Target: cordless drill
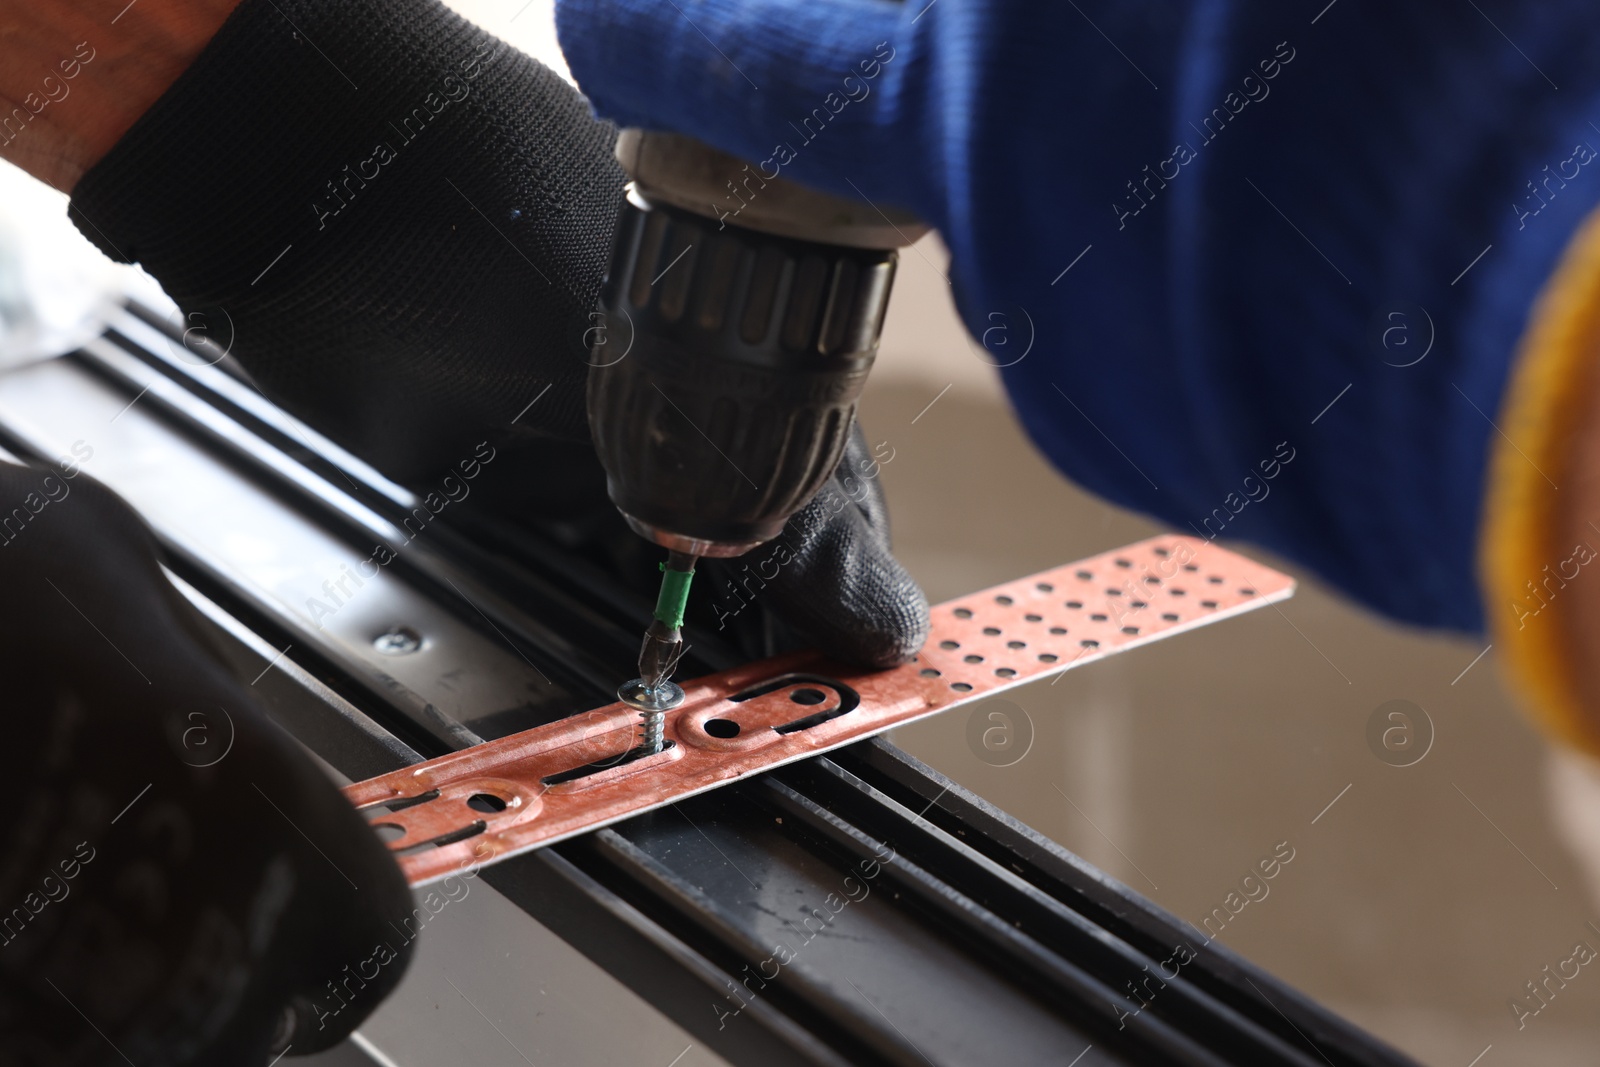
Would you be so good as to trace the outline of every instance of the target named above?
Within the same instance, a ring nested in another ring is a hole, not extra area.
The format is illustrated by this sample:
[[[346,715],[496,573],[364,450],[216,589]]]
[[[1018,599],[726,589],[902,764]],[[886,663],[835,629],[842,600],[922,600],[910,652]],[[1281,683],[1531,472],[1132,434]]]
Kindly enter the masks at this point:
[[[623,684],[618,695],[644,718],[640,750],[661,751],[664,714],[684,698],[670,677],[683,646],[681,628],[693,569],[699,557],[732,558],[773,539],[831,476],[845,449],[861,393],[876,353],[897,260],[897,250],[927,230],[903,212],[815,192],[683,136],[625,129],[616,153],[630,177],[598,306],[603,329],[591,332],[588,419],[612,500],[635,532],[668,550],[657,607],[642,644],[638,678]]]

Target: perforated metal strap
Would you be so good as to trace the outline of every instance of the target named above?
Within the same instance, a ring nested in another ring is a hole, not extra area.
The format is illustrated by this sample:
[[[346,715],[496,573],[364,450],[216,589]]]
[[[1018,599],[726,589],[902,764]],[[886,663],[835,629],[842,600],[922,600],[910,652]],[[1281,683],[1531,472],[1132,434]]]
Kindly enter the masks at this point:
[[[807,652],[780,657],[683,683],[687,700],[666,718],[667,749],[656,755],[627,759],[637,739],[638,717],[632,707],[614,704],[349,786],[345,794],[376,823],[402,832],[390,843],[413,886],[506,858],[1094,660],[1291,597],[1295,582],[1284,575],[1202,540],[1166,535],[935,606],[929,641],[913,663],[885,671],[862,671]]]

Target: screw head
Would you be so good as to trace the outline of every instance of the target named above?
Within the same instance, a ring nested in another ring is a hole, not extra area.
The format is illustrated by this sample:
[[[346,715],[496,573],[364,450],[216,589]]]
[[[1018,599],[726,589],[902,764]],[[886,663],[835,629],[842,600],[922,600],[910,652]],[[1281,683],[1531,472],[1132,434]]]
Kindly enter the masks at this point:
[[[681,687],[666,679],[653,688],[646,687],[641,679],[633,679],[622,684],[618,690],[618,697],[624,703],[642,712],[663,713],[681,705],[686,698]]]
[[[404,626],[394,626],[374,639],[373,644],[376,650],[387,655],[404,655],[418,651],[422,645],[422,636],[412,629]]]

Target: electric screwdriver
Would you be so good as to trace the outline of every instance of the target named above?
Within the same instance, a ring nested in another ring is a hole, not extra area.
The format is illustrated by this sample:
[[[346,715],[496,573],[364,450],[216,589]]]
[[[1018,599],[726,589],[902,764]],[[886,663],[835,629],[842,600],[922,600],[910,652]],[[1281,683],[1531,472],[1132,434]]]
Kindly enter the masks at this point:
[[[587,402],[590,427],[612,500],[634,531],[669,551],[656,611],[642,643],[638,678],[624,684],[618,695],[643,714],[642,750],[661,751],[663,715],[684,698],[669,678],[682,649],[683,612],[696,559],[736,557],[776,537],[831,477],[845,448],[868,372],[875,358],[900,248],[928,229],[905,212],[820,193],[680,135],[625,129],[616,153],[630,177],[597,310],[603,328],[591,333]]]

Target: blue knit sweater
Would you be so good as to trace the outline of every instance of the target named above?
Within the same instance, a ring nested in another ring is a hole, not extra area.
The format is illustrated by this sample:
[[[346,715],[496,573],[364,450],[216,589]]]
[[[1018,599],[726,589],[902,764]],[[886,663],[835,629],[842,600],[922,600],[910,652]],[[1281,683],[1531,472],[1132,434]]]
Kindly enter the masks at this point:
[[[952,253],[952,281],[963,320],[1001,370],[1016,411],[1037,445],[1070,477],[1107,498],[1203,536],[1244,537],[1302,563],[1365,604],[1409,622],[1475,632],[1484,626],[1475,560],[1493,424],[1531,304],[1577,225],[1600,197],[1600,17],[1579,1],[1393,4],[1390,0],[1066,0],[909,0],[559,0],[558,27],[571,68],[600,113],[625,124],[687,132],[751,161],[754,171],[911,208],[940,230]],[[760,183],[741,180],[721,207],[732,215]]]

